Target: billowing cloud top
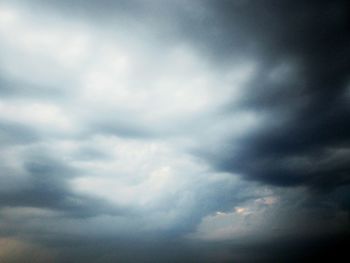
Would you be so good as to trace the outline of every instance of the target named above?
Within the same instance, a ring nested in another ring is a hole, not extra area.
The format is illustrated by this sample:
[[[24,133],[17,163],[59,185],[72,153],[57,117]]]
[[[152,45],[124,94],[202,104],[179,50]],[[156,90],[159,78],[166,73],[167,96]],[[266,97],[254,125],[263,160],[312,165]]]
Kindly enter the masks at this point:
[[[270,262],[274,259],[293,262],[327,256],[314,248],[325,248],[331,258],[341,255],[349,234],[350,98],[348,11],[345,1],[196,1],[0,1],[0,261],[22,262],[29,257],[38,262]],[[271,250],[271,244],[280,244]]]

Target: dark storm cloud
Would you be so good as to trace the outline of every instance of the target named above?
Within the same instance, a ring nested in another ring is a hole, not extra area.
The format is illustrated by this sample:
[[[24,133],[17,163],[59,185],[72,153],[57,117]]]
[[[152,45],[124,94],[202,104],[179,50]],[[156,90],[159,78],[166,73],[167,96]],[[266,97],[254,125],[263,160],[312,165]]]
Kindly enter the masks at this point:
[[[69,239],[65,238],[47,241],[47,247],[51,246],[56,247],[58,246],[62,248],[57,257],[59,262],[74,262],[78,261],[91,262],[162,262],[170,262],[174,263],[198,261],[203,262],[212,262],[219,258],[217,257],[213,257],[207,253],[203,253],[203,247],[196,247],[184,240],[171,240],[165,239],[144,241],[142,237],[137,240],[125,238],[121,239],[116,238],[112,239]]]
[[[0,211],[5,218],[8,208],[24,213],[26,208],[36,208],[63,213],[66,221],[59,216],[50,219],[50,224],[60,226],[54,235],[44,227],[38,227],[43,235],[36,235],[29,224],[12,215],[17,221],[0,224],[1,233],[24,235],[31,232],[30,238],[44,246],[58,249],[58,262],[141,262],[269,262],[278,260],[294,262],[319,257],[319,249],[332,251],[332,257],[344,252],[343,245],[349,238],[335,235],[347,228],[349,222],[343,219],[343,211],[349,211],[349,170],[350,98],[348,12],[345,1],[177,1],[87,1],[33,1],[25,3],[18,1],[20,7],[27,6],[27,11],[54,19],[61,15],[68,21],[81,20],[93,29],[93,37],[99,37],[99,28],[119,31],[125,26],[125,33],[134,25],[137,29],[130,34],[145,34],[138,39],[147,42],[149,34],[161,40],[155,48],[161,57],[165,54],[162,45],[176,45],[183,42],[195,48],[214,71],[249,61],[256,62],[256,70],[244,86],[242,98],[219,109],[209,109],[210,115],[206,113],[181,121],[166,118],[156,123],[140,118],[148,105],[135,113],[104,109],[104,99],[95,107],[95,100],[80,101],[78,83],[62,77],[56,83],[63,91],[48,90],[44,81],[42,88],[22,80],[0,74],[0,96],[7,100],[19,97],[18,106],[26,99],[56,103],[78,128],[75,132],[58,131],[51,135],[50,124],[43,121],[42,127],[15,122],[0,120],[0,145],[4,149],[20,147],[38,143],[48,144],[52,148],[39,154],[28,146],[26,153],[8,163],[1,161]],[[232,183],[193,168],[190,160],[157,145],[157,139],[175,136],[198,142],[200,155],[217,172],[227,171],[251,182],[241,181]],[[239,138],[225,134],[216,148],[223,151],[213,151],[205,142],[222,135],[205,131],[216,124],[216,117],[229,116],[240,110],[264,115],[264,122],[255,129],[246,131]],[[231,224],[254,231],[234,241],[223,243],[184,240],[179,237],[193,232],[200,223],[209,217],[220,226],[220,217],[238,219]],[[78,193],[80,188],[86,187],[112,200],[121,198],[134,213],[115,204],[91,195]],[[307,194],[290,194],[283,191],[298,191],[298,185],[318,190]],[[314,229],[326,240],[304,239]],[[69,183],[87,172],[87,180],[76,183],[75,188]],[[127,103],[138,104],[137,100],[115,102],[122,109]],[[267,220],[270,233],[259,231]],[[97,71],[104,67],[108,59],[97,64]],[[107,71],[97,82],[111,77]],[[163,169],[168,163],[175,166],[174,170]],[[81,170],[72,166],[71,162],[87,168]],[[161,94],[154,92],[154,101],[161,99]],[[45,216],[37,216],[38,223],[46,221]],[[10,167],[15,162],[21,163],[20,167]],[[219,84],[211,89],[221,92]],[[72,90],[72,97],[62,95]],[[56,151],[56,146],[70,149]],[[283,238],[292,231],[292,238]],[[266,194],[260,187],[267,186]],[[98,42],[110,41],[103,38]]]
[[[210,3],[216,15],[215,24],[219,32],[220,43],[208,41],[208,49],[222,59],[234,60],[238,50],[245,54],[255,54],[260,59],[257,73],[247,86],[243,102],[233,107],[232,111],[243,108],[270,115],[264,126],[245,135],[233,150],[225,151],[217,157],[217,165],[219,169],[240,173],[245,178],[271,184],[284,186],[297,185],[306,185],[324,189],[349,183],[349,154],[337,154],[349,148],[350,120],[350,111],[348,98],[350,54],[349,48],[350,40],[348,32],[348,8],[345,1],[320,1],[316,3],[311,1],[219,1]],[[247,48],[239,47],[234,43],[238,38]],[[284,75],[283,68],[292,71]],[[223,148],[230,149],[230,141]]]
[[[10,169],[3,169],[1,175],[2,184],[6,187],[0,191],[0,207],[30,207],[57,210],[71,217],[89,217],[104,214],[119,214],[121,210],[109,204],[105,201],[91,196],[74,193],[68,184],[67,180],[79,175],[79,171],[62,162],[50,157],[42,155],[36,156],[34,154],[25,161],[23,174],[19,175],[14,171]],[[12,187],[17,186],[14,190]]]
[[[260,242],[262,241],[247,243],[238,243],[224,244],[223,246],[231,247],[230,250],[232,257],[232,261],[227,262],[272,262],[276,261],[287,262],[313,262],[325,260],[328,261],[333,261],[347,256],[346,248],[349,241],[349,236],[334,236],[330,235],[330,236],[318,238],[302,238],[284,239],[276,241]]]
[[[184,240],[173,240],[163,239],[151,241],[127,239],[81,239],[63,238],[52,240],[46,240],[45,247],[50,248],[60,247],[61,249],[56,257],[59,262],[74,262],[78,261],[91,262],[113,262],[117,261],[126,262],[191,262],[195,261],[206,262],[272,262],[276,261],[289,262],[306,262],[324,260],[333,261],[347,256],[347,245],[349,242],[349,237],[345,235],[335,236],[331,234],[326,237],[318,238],[286,238],[278,240],[250,241],[245,240],[237,241],[211,242],[197,242],[195,243]]]

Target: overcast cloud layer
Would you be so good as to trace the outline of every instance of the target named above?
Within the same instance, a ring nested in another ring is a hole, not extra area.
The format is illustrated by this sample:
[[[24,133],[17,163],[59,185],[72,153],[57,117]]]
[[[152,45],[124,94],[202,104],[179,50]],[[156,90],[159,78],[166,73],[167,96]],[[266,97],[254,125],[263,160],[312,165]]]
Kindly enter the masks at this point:
[[[294,262],[309,261],[319,257],[333,261],[345,253],[349,239],[350,185],[350,57],[349,10],[345,1],[253,1],[247,0],[225,1],[172,1],[168,0],[134,1],[0,1],[0,262],[109,262]]]

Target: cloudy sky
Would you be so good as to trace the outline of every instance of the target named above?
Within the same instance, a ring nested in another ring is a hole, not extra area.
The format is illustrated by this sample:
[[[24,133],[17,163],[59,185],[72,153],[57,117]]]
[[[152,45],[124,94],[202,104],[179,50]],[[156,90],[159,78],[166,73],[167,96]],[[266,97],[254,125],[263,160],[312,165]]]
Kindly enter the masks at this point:
[[[333,260],[345,253],[350,227],[350,57],[349,10],[345,1],[209,0],[120,0],[32,1],[0,0],[0,262],[9,262],[130,262],[299,262],[321,256]]]

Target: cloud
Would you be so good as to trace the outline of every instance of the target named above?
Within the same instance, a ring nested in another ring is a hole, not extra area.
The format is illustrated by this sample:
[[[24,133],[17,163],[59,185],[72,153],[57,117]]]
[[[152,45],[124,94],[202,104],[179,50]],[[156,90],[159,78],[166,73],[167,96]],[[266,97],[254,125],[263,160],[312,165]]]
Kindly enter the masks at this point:
[[[14,239],[1,238],[0,241],[1,248],[0,251],[0,259],[5,262],[22,262],[30,258],[36,262],[53,262],[54,258],[54,252],[49,250],[45,248],[40,247],[39,245],[29,244],[26,242]]]
[[[0,4],[0,166],[0,236],[22,248],[21,257],[27,255],[27,250],[48,250],[58,262],[92,261],[153,262],[157,260],[169,262],[229,262],[270,261],[274,255],[280,257],[288,247],[297,249],[293,259],[301,260],[305,254],[314,256],[313,245],[334,248],[328,240],[348,234],[349,194],[349,138],[349,80],[345,1],[320,2],[232,1],[89,1],[65,1],[5,1]],[[265,245],[282,241],[273,254]],[[27,242],[35,244],[27,249]],[[252,248],[256,253],[247,253]]]
[[[9,155],[2,159],[8,163],[2,163],[3,168],[1,176],[2,182],[2,187],[0,193],[1,198],[0,207],[30,207],[57,210],[74,217],[79,217],[92,216],[101,213],[119,213],[119,209],[111,206],[107,203],[103,201],[90,196],[79,195],[73,192],[66,181],[80,174],[75,168],[64,163],[60,160],[51,156],[51,158],[49,153],[43,154],[46,150],[42,147],[26,147],[22,150],[9,149],[2,152],[2,155]],[[18,157],[20,161],[16,160]]]
[[[232,103],[230,111],[246,108],[264,116],[265,123],[256,129],[248,131],[239,141],[227,139],[228,149],[221,154],[216,152],[210,156],[216,155],[218,169],[242,174],[247,179],[281,186],[304,185],[322,189],[331,188],[348,183],[347,176],[348,167],[338,153],[348,149],[348,122],[349,110],[346,96],[348,79],[347,62],[349,55],[346,46],[349,40],[345,32],[344,1],[329,3],[323,2],[316,6],[300,2],[293,4],[270,1],[263,3],[255,3],[247,1],[235,2],[224,1],[212,4],[214,12],[217,12],[218,26],[221,25],[223,43],[230,43],[236,39],[254,44],[249,52],[257,55],[259,66],[247,85],[246,91],[238,106]],[[234,45],[221,49],[215,48],[216,44],[209,41],[208,48],[215,53],[219,49],[227,59],[235,59]],[[241,30],[245,35],[239,38]]]

